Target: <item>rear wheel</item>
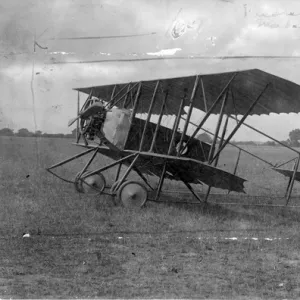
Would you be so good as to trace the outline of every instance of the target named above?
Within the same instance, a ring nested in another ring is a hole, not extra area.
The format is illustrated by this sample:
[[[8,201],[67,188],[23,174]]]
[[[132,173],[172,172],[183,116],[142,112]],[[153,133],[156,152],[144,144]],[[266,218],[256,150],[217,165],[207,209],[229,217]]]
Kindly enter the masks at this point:
[[[127,181],[122,184],[117,192],[117,196],[120,201],[122,202],[125,207],[132,208],[138,208],[142,207],[145,203],[147,199],[147,194],[148,194],[147,190],[143,184],[139,182],[135,181]]]

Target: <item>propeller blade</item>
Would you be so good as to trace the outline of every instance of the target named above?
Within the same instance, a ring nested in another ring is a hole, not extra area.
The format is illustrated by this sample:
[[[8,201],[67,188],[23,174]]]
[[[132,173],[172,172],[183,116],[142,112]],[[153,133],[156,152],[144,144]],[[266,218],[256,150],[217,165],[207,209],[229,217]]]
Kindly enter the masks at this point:
[[[102,111],[103,109],[103,104],[101,103],[95,103],[81,112],[80,113],[77,117],[70,120],[69,119],[68,126],[70,126],[80,118],[87,118]]]
[[[68,123],[68,127],[69,127],[81,117],[79,116],[75,117],[77,118],[70,119]]]

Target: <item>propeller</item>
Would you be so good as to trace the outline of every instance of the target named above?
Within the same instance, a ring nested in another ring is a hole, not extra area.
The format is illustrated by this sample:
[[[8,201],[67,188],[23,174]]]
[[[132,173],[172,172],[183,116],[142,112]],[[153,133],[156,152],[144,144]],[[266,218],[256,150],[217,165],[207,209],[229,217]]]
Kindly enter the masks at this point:
[[[78,116],[69,120],[68,124],[68,128],[69,127],[80,118],[86,119],[87,118],[103,110],[104,106],[101,102],[97,102],[92,105],[84,110],[85,111],[80,112]]]
[[[70,119],[68,123],[68,127],[69,127],[81,117],[81,115],[79,115],[75,118]]]
[[[117,96],[121,94],[125,88],[128,88],[127,93],[132,90],[138,85],[141,83],[139,82],[135,83],[132,87],[130,86],[132,82],[130,82],[130,83],[126,85],[119,91],[115,94],[109,102],[108,100],[104,106],[105,101],[101,100],[101,103],[97,102],[95,103],[91,106],[87,108],[83,111],[79,113],[77,117],[70,119],[68,123],[68,127],[69,127],[80,118],[86,118],[94,114],[95,113],[99,112],[99,108],[96,108],[93,112],[93,108],[90,112],[89,110],[93,107],[99,107],[99,105],[101,105],[103,110],[104,108],[106,111],[110,110],[113,106],[118,104],[123,98],[123,96],[119,97],[116,101]],[[92,98],[93,89],[91,89],[90,93],[86,101],[86,103],[90,100],[92,100],[93,96]],[[137,93],[139,92],[139,88],[136,92]]]

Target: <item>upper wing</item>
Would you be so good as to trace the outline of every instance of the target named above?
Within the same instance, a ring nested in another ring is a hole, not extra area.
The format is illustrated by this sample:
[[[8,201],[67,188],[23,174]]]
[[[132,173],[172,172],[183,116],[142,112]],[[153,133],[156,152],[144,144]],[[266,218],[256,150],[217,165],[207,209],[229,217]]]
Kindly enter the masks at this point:
[[[300,86],[292,82],[263,71],[256,69],[251,70],[205,75],[200,75],[200,79],[196,89],[194,101],[194,107],[204,111],[210,108],[215,100],[232,77],[236,73],[235,77],[231,83],[229,89],[228,100],[225,111],[230,114],[245,114],[254,100],[258,97],[268,83],[271,84],[264,93],[259,101],[250,114],[251,115],[259,115],[273,113],[296,113],[300,112]],[[156,99],[152,112],[154,114],[159,114],[165,93],[168,93],[164,114],[178,114],[181,98],[186,95],[185,105],[189,105],[189,100],[195,84],[196,75],[185,77],[153,80],[149,81],[142,81],[142,83],[137,110],[138,113],[147,113],[149,108],[151,99],[157,82],[159,80],[160,84],[157,92]],[[135,83],[130,83],[81,88],[74,89],[110,101],[113,90],[117,100],[121,98],[129,89],[130,91],[126,99],[126,106],[129,108],[133,106],[134,98],[138,88],[137,85],[131,90]],[[218,114],[220,110],[221,104],[218,104],[213,111],[214,114]],[[116,105],[123,107],[125,98]],[[206,101],[204,101],[204,93]]]

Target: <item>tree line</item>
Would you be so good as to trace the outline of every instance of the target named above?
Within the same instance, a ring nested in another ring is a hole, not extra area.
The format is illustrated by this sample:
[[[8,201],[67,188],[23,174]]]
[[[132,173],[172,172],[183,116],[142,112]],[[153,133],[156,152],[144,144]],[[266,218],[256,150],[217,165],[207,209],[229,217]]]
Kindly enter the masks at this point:
[[[257,146],[281,146],[281,144],[286,145],[292,147],[300,147],[300,129],[293,129],[289,134],[289,138],[285,140],[281,140],[280,143],[270,140],[265,142],[245,141],[231,141],[231,143],[236,145]],[[204,142],[211,143],[212,143],[212,137],[206,133],[202,133],[195,137]]]
[[[37,137],[60,138],[76,138],[76,128],[72,130],[72,132],[67,134],[59,133],[52,134],[48,133],[43,133],[42,131],[38,130],[34,132],[29,131],[27,128],[21,128],[15,133],[13,129],[7,128],[2,128],[0,131],[0,136],[8,136],[31,137]],[[289,134],[289,138],[287,140],[279,141],[283,144],[293,147],[300,147],[300,129],[293,129]],[[267,141],[262,143],[258,143],[253,141],[232,141],[231,143],[240,145],[271,146],[280,146],[280,144],[273,141]],[[196,136],[196,138],[204,142],[208,143],[212,143],[212,137],[206,133],[201,133]]]
[[[49,133],[43,133],[42,131],[38,130],[34,132],[29,131],[27,128],[22,128],[20,129],[16,132],[13,131],[15,130],[8,128],[4,128],[0,129],[0,136],[9,136],[28,137],[39,137],[58,138],[72,138],[76,137],[76,129],[72,130],[72,132],[68,134],[58,133],[53,134]]]
[[[300,147],[300,129],[295,129],[291,131],[290,130],[288,139],[284,140],[281,140],[280,143],[270,140],[263,143],[258,143],[251,141],[246,141],[234,142],[235,144],[244,145],[251,145],[270,146],[283,146],[280,144],[286,145],[292,147]]]

